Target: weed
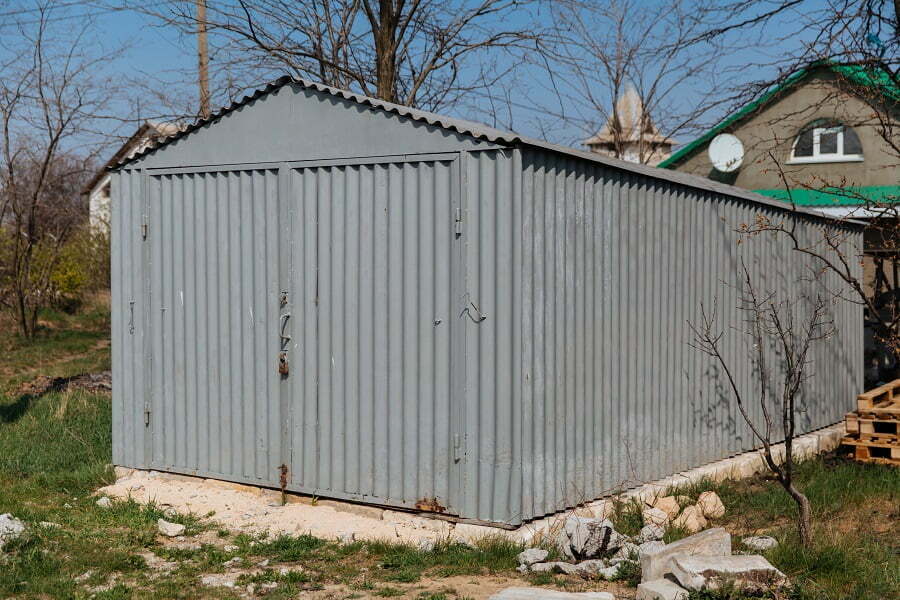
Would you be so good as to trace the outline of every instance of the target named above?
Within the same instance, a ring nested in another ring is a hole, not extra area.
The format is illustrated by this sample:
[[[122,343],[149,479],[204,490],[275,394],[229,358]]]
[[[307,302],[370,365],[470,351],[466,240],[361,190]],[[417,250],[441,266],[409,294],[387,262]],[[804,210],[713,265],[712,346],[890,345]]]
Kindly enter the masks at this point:
[[[635,498],[627,500],[613,500],[613,512],[610,518],[616,530],[617,531],[626,535],[634,535],[638,534],[644,525],[643,518],[643,509],[642,502]]]
[[[619,568],[615,576],[612,580],[615,581],[620,581],[630,586],[635,587],[641,582],[641,570],[639,562],[635,560],[629,560],[619,564]]]

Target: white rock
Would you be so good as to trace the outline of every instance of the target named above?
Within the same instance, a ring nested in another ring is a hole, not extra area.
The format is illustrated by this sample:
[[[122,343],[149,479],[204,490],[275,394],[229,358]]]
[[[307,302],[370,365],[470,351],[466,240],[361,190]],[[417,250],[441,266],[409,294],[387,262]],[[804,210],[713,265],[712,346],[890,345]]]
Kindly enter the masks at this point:
[[[561,551],[567,558],[584,560],[604,557],[615,552],[627,541],[626,537],[616,532],[611,521],[604,519],[598,519],[573,516],[566,519],[562,528],[557,537],[557,543]]]
[[[0,549],[2,549],[5,544],[19,537],[25,530],[25,523],[8,513],[4,514],[0,515]]]
[[[631,559],[632,554],[639,555],[639,546],[631,542],[627,542],[613,555],[613,558]]]
[[[682,586],[691,590],[716,589],[726,582],[731,582],[742,588],[765,589],[773,585],[782,585],[786,580],[785,575],[769,563],[764,557],[755,555],[717,556],[697,555],[676,555],[671,558],[670,565],[671,573]]]
[[[670,519],[676,518],[680,510],[679,504],[675,497],[671,496],[665,496],[656,499],[652,504],[652,507],[656,508],[665,512]]]
[[[159,532],[163,535],[169,537],[176,537],[182,535],[185,530],[185,526],[180,524],[170,522],[159,518],[157,523]]]
[[[659,579],[639,584],[635,598],[635,600],[685,600],[689,597],[689,592],[677,584],[666,579]]]
[[[261,568],[265,568],[269,566],[270,562],[270,559],[266,559],[259,561],[256,565]]]
[[[224,562],[223,565],[225,568],[229,568],[238,566],[243,563],[243,559],[236,556]]]
[[[665,527],[669,522],[669,515],[664,511],[654,507],[646,507],[642,512],[643,520],[645,525],[655,525],[661,527]]]
[[[643,543],[662,539],[665,534],[664,528],[658,525],[648,524],[642,528],[636,539],[639,543]]]
[[[235,552],[239,550],[239,546],[235,545],[226,545],[224,546],[223,547],[223,551],[227,553],[230,553]]]
[[[690,533],[695,533],[703,529],[707,526],[707,522],[699,506],[693,505],[685,508],[679,516],[673,521],[672,525],[685,530]]]
[[[583,561],[577,564],[577,573],[583,577],[588,578],[599,576],[601,572],[609,566],[605,560],[595,559]]]
[[[213,574],[203,575],[200,580],[202,585],[212,587],[225,587],[234,588],[238,574],[232,573],[234,574]]]
[[[621,563],[613,565],[604,569],[600,569],[597,573],[600,577],[607,580],[611,580],[615,578],[619,573]]]
[[[339,539],[340,543],[345,544],[350,544],[354,542],[356,538],[355,532],[347,532],[340,535],[338,539]]]
[[[95,571],[93,570],[89,570],[73,578],[74,581],[78,583],[82,583],[88,580],[94,575]]]
[[[752,536],[745,538],[741,541],[742,545],[754,551],[763,552],[778,546],[778,542],[775,538],[768,536]]]
[[[549,562],[537,563],[530,566],[531,572],[560,572],[566,574],[578,574],[578,569],[577,565],[560,561],[555,561],[553,562]]]
[[[112,505],[111,499],[105,496],[98,499],[95,503],[98,507],[103,508],[110,508]]]
[[[38,523],[40,527],[52,529],[57,529],[61,527],[58,523],[46,521],[42,521]]]
[[[731,538],[729,533],[721,528],[713,528],[664,546],[656,551],[648,551],[641,554],[642,581],[644,582],[663,578],[667,571],[668,563],[673,556],[680,554],[697,554],[726,556],[731,554]]]
[[[548,551],[540,548],[529,548],[518,554],[517,559],[519,565],[530,565],[544,561],[550,553]]]
[[[616,600],[612,594],[605,592],[582,592],[578,593],[538,588],[515,587],[513,588],[507,588],[489,597],[489,600]]]
[[[431,552],[435,547],[435,541],[430,538],[422,538],[417,543],[417,547],[419,551],[426,552]]]
[[[658,551],[665,547],[665,542],[658,540],[654,540],[652,541],[646,542],[638,546],[637,552],[639,559],[643,554],[648,553],[653,553]]]
[[[726,511],[724,505],[719,497],[715,492],[708,491],[700,494],[697,504],[704,517],[716,519],[724,516]]]

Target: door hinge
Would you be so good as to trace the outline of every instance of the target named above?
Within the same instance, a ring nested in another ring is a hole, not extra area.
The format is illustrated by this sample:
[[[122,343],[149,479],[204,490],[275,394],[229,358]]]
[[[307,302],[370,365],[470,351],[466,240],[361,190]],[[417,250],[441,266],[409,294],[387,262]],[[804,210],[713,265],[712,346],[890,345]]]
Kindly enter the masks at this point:
[[[456,433],[453,437],[453,450],[454,462],[459,462],[461,459],[460,451],[461,449],[461,443],[460,434]]]
[[[462,210],[460,206],[455,209],[455,232],[457,236],[462,234],[463,221]]]
[[[150,424],[151,411],[149,403],[145,403],[144,408],[144,419],[145,427],[148,427]]]
[[[146,240],[148,235],[149,226],[148,222],[147,215],[142,215],[140,230],[141,230],[141,235],[143,240]]]

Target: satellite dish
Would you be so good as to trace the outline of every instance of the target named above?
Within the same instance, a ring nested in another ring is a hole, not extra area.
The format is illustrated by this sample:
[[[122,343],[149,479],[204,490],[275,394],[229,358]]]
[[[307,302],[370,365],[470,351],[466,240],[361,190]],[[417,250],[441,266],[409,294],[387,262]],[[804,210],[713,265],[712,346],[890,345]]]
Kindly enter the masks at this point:
[[[714,168],[719,171],[725,173],[729,173],[735,171],[740,168],[744,155],[744,150],[742,142],[735,136],[731,134],[719,134],[710,143],[708,149],[708,154]]]

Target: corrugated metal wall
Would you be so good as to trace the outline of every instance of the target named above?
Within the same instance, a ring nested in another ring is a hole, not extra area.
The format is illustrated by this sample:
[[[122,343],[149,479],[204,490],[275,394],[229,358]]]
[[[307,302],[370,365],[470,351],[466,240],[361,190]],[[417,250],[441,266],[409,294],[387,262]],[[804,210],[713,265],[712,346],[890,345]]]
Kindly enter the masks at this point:
[[[153,432],[148,463],[154,468],[236,477],[242,480],[276,483],[282,461],[279,386],[277,367],[279,312],[279,263],[282,254],[277,170],[262,170],[154,175],[148,177],[149,213],[148,266],[151,410],[149,431]]]
[[[111,204],[111,324],[113,399],[112,451],[114,463],[122,465],[144,465],[145,428],[144,423],[144,403],[146,396],[147,373],[144,357],[144,347],[147,331],[145,320],[147,299],[142,238],[139,233],[145,212],[142,173],[137,170],[114,174],[112,178],[111,197],[115,199]]]
[[[739,246],[732,228],[761,214],[783,219],[787,212],[545,151],[511,149],[386,159],[330,161],[224,171],[200,168],[174,173],[123,171],[113,177],[113,294],[114,458],[117,464],[163,469],[278,486],[279,465],[290,466],[290,490],[403,506],[434,502],[463,517],[513,524],[599,497],[615,488],[702,464],[755,446],[714,364],[690,347],[687,324],[717,297],[721,324],[739,325],[734,285],[742,256],[763,286],[791,296],[802,289],[805,263],[784,244],[763,236]],[[837,422],[861,385],[862,323],[860,307],[840,302],[834,306],[838,338],[816,347],[803,430]],[[753,372],[742,335],[728,333],[728,355],[744,388],[752,390]],[[803,216],[799,235],[814,236],[823,223]],[[290,377],[277,375],[277,356],[287,350]],[[144,427],[144,408],[150,409],[150,427]]]
[[[458,504],[458,474],[453,452],[453,433],[459,422],[451,398],[462,381],[453,359],[456,330],[453,272],[458,267],[460,243],[454,233],[454,208],[458,201],[458,162],[454,154],[448,159],[294,169],[291,174],[294,205],[292,330],[295,336],[296,375],[292,375],[293,447],[292,489],[413,507],[420,501],[434,501],[452,511]]]
[[[467,172],[471,235],[467,243],[468,290],[491,318],[478,326],[469,326],[467,361],[469,369],[469,476],[474,483],[469,512],[483,519],[513,522],[557,511],[616,489],[710,462],[756,446],[731,399],[727,383],[715,364],[690,346],[689,320],[699,320],[701,303],[710,308],[716,299],[722,329],[742,325],[735,286],[743,258],[761,289],[776,291],[782,298],[795,297],[804,289],[808,262],[782,239],[763,236],[738,245],[734,228],[762,214],[774,219],[785,219],[788,213],[749,202],[653,180],[552,153],[510,151],[471,153]],[[838,337],[814,347],[813,379],[808,382],[801,427],[806,431],[838,421],[861,386],[862,324],[860,307],[840,301],[833,306]],[[744,336],[729,330],[726,339],[727,356],[743,389],[753,395],[755,379]],[[820,239],[822,223],[802,216],[797,227],[801,240]],[[841,286],[833,276],[826,281],[833,290]]]

